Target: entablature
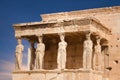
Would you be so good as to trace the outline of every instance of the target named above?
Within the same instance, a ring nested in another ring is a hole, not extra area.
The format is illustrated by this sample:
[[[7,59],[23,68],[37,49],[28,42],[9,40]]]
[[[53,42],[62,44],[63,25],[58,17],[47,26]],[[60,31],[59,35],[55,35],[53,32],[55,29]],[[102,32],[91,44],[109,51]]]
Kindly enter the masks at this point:
[[[23,37],[31,36],[35,35],[36,36],[40,34],[46,35],[49,34],[57,34],[62,32],[67,33],[82,32],[89,32],[87,31],[94,33],[95,35],[99,35],[104,38],[108,40],[109,40],[109,35],[111,34],[111,30],[106,27],[103,25],[97,20],[93,18],[84,18],[80,19],[76,19],[66,20],[59,21],[43,22],[44,21],[38,22],[29,23],[15,24],[13,25],[15,30],[15,37],[20,37],[18,36]]]

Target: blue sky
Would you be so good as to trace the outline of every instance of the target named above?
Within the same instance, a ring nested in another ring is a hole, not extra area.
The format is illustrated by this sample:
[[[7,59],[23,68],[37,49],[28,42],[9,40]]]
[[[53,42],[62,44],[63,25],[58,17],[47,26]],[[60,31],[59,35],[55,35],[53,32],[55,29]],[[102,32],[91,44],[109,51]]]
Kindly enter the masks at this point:
[[[108,7],[113,6],[120,6],[120,0],[0,0],[0,80],[11,80],[11,73],[9,73],[13,70],[14,62],[14,54],[15,48],[17,44],[16,40],[14,36],[14,30],[12,26],[12,25],[16,23],[30,22],[41,21],[40,14],[50,13],[61,12],[77,10],[80,10],[94,8]],[[25,44],[25,49],[24,53],[27,53],[28,42],[27,41],[23,41],[24,46]],[[26,54],[25,56],[27,56]]]

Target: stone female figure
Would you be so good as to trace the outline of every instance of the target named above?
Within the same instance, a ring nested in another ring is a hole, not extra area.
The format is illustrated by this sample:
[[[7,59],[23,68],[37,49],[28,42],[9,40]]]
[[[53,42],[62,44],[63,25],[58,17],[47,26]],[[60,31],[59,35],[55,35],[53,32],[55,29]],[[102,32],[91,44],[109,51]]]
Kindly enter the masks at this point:
[[[15,68],[16,70],[20,70],[22,66],[22,60],[23,54],[22,53],[24,49],[24,47],[21,42],[21,39],[19,37],[18,41],[18,45],[16,47],[16,52],[15,50],[16,55],[15,53],[16,61]]]
[[[101,51],[100,38],[97,37],[96,43],[97,43],[94,48],[94,52],[93,65],[94,70],[101,70],[101,65],[102,63],[101,62],[102,58],[101,60],[102,56]]]
[[[42,69],[43,61],[43,59],[45,51],[45,46],[43,42],[42,41],[42,36],[39,36],[38,39],[39,43],[37,44],[36,53],[36,69]]]
[[[65,69],[66,65],[66,50],[67,44],[64,39],[65,35],[64,34],[60,34],[60,38],[61,42],[59,42],[58,47],[59,45],[58,49],[58,53],[57,60],[58,69]]]
[[[91,69],[91,68],[92,64],[91,66],[92,60],[92,56],[93,48],[92,50],[93,44],[93,43],[91,39],[90,38],[90,33],[89,33],[87,34],[86,35],[86,40],[84,41],[83,48],[84,49],[83,52],[83,69]]]

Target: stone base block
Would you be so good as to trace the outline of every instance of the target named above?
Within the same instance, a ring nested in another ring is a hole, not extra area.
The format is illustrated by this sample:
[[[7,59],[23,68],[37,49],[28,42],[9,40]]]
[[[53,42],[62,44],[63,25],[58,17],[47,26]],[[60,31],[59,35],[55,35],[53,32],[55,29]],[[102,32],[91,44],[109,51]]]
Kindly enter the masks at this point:
[[[74,70],[70,69],[72,70],[47,70],[33,71],[17,71],[13,72],[13,80],[102,80],[103,76],[102,78],[102,74],[103,73],[94,71],[90,70],[92,71],[86,70],[88,71],[82,70]]]

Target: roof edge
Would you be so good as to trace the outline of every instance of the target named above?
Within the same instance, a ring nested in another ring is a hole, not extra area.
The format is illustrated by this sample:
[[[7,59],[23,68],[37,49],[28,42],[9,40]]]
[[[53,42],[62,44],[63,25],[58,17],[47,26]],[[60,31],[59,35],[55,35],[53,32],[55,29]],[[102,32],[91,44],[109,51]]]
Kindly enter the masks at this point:
[[[43,21],[47,21],[48,18],[48,22],[50,19],[51,21],[56,19],[54,18],[57,16],[58,16],[62,18],[63,16],[66,17],[64,16],[69,16],[78,14],[82,15],[83,14],[98,13],[107,13],[120,12],[120,6],[111,6],[113,7],[109,7],[95,8],[91,9],[79,10],[74,11],[62,12],[53,13],[47,14],[43,14],[39,15],[41,16]]]

